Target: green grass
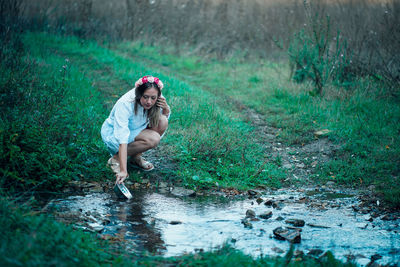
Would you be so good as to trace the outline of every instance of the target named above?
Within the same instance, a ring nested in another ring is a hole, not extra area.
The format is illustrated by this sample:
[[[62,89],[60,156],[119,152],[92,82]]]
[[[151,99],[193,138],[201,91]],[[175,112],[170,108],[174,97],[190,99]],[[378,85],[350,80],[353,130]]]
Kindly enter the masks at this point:
[[[1,187],[9,193],[16,191],[60,190],[70,180],[114,179],[105,166],[108,155],[99,135],[99,129],[116,99],[132,86],[137,77],[150,73],[159,76],[166,85],[165,94],[173,110],[169,131],[163,143],[178,166],[174,173],[184,185],[196,188],[208,188],[215,185],[240,188],[247,188],[261,185],[278,186],[285,175],[274,163],[266,161],[263,148],[256,143],[252,129],[226,100],[225,93],[216,94],[208,88],[203,87],[200,79],[184,80],[150,64],[135,60],[90,41],[41,33],[26,33],[22,39],[26,48],[21,61],[12,66],[1,64],[1,142]],[[0,251],[3,256],[0,264],[7,266],[53,266],[144,265],[149,266],[171,264],[183,266],[234,265],[238,263],[245,266],[278,266],[282,265],[301,266],[325,265],[340,266],[347,265],[335,260],[331,254],[320,260],[309,258],[293,258],[289,253],[286,257],[273,259],[263,258],[254,259],[230,247],[225,247],[212,251],[171,258],[163,258],[141,255],[125,256],[123,251],[114,251],[105,243],[98,240],[94,234],[85,233],[54,221],[50,217],[33,213],[29,203],[23,208],[2,197],[0,201],[1,220]],[[283,111],[279,108],[278,99],[290,99],[293,95],[278,90],[270,93],[277,96],[275,108],[276,114]],[[254,74],[245,80],[253,85],[267,82],[261,74]],[[196,70],[198,66],[189,60],[181,67]],[[232,94],[237,97],[244,93]],[[218,84],[215,76],[214,85]]]
[[[311,257],[304,256],[304,255],[295,257],[292,250],[287,253],[284,257],[271,258],[267,257],[260,257],[255,259],[248,255],[243,254],[242,252],[234,249],[228,245],[226,245],[213,251],[200,252],[195,254],[184,255],[179,257],[163,258],[154,257],[142,259],[138,261],[138,265],[153,266],[163,266],[166,264],[171,264],[175,266],[256,266],[296,266],[300,267],[305,266],[350,266],[357,266],[351,262],[343,263],[335,259],[333,255],[329,252],[328,252],[322,257],[318,259]]]
[[[63,57],[40,48],[40,43],[34,43],[29,46],[30,52],[25,56],[21,65],[13,68],[3,64],[1,68],[0,89],[1,115],[0,124],[0,141],[2,145],[0,149],[1,175],[0,186],[10,192],[14,189],[56,190],[62,188],[68,181],[81,179],[98,180],[105,177],[108,173],[104,167],[103,145],[98,138],[100,123],[105,114],[102,108],[100,94],[91,86],[90,81],[75,68]]]
[[[234,99],[233,103],[239,103],[260,113],[268,124],[280,129],[279,140],[288,145],[310,143],[314,138],[313,131],[324,129],[330,129],[329,139],[341,147],[329,163],[318,168],[314,180],[318,183],[334,179],[338,183],[353,187],[360,187],[375,185],[379,192],[383,192],[384,198],[391,205],[400,206],[400,195],[398,195],[400,167],[400,106],[397,100],[385,96],[383,86],[367,78],[353,82],[353,86],[346,89],[336,87],[332,85],[324,87],[325,97],[313,97],[308,93],[313,90],[313,85],[309,83],[297,84],[290,81],[289,69],[287,65],[258,59],[242,60],[238,55],[223,61],[202,58],[188,51],[180,56],[174,55],[173,49],[146,46],[139,42],[120,43],[113,48],[121,54],[141,59],[149,65],[154,64],[172,75],[176,75],[182,80],[212,94],[215,98],[222,99],[218,103],[222,108],[239,111],[232,115],[240,118],[240,108],[225,99]]]
[[[105,101],[115,101],[116,98],[110,100],[111,95],[119,96],[131,88],[137,78],[143,75],[151,73],[161,78],[166,85],[163,93],[167,98],[172,109],[172,116],[168,133],[163,141],[168,148],[171,157],[178,165],[175,175],[182,184],[188,187],[199,188],[214,186],[234,187],[242,189],[262,185],[279,186],[281,181],[286,175],[272,163],[265,163],[263,148],[254,142],[251,127],[240,119],[229,109],[219,106],[221,99],[208,92],[184,82],[176,77],[166,75],[157,69],[120,55],[111,50],[99,46],[93,42],[87,41],[83,44],[76,38],[71,37],[65,38],[50,36],[43,34],[27,34],[24,41],[32,44],[31,56],[35,57],[44,53],[60,55],[64,58],[68,57],[71,64],[71,69],[85,73],[85,78],[97,89],[104,93]],[[97,130],[102,122],[101,116],[105,119],[112,105],[101,111],[93,125]],[[108,86],[102,81],[107,81],[111,84],[116,83],[117,87]],[[79,87],[74,79],[69,86],[73,87]],[[103,104],[98,103],[98,109]]]
[[[55,222],[54,220],[44,215],[38,215],[31,211],[29,205],[17,207],[18,205],[0,198],[0,212],[2,215],[0,219],[0,238],[1,236],[0,251],[1,255],[0,260],[0,266],[72,266],[76,265],[81,266],[105,266],[116,265],[121,266],[129,262],[121,256],[116,256],[112,254],[117,252],[113,251],[104,241],[100,241],[95,235],[84,232],[80,230],[75,230],[70,226]]]
[[[279,141],[288,144],[305,144],[313,140],[313,131],[327,128],[332,130],[328,138],[342,147],[332,160],[319,168],[313,177],[318,183],[334,179],[340,184],[356,187],[374,185],[384,193],[386,200],[396,206],[400,204],[397,192],[400,161],[399,131],[400,109],[398,103],[391,99],[379,97],[380,90],[374,88],[375,84],[366,79],[359,81],[359,87],[350,92],[328,87],[325,98],[313,97],[308,94],[309,85],[290,83],[288,67],[284,64],[251,60],[245,62],[236,56],[224,61],[200,58],[189,53],[178,56],[168,50],[145,45],[141,42],[112,45],[111,49],[103,47],[92,41],[84,41],[74,37],[60,37],[44,34],[25,34],[24,43],[30,43],[29,56],[24,59],[33,64],[34,72],[24,75],[24,79],[7,79],[25,71],[16,69],[2,76],[3,88],[12,87],[16,100],[21,88],[41,88],[35,98],[28,98],[36,105],[46,106],[53,102],[53,107],[60,115],[49,118],[44,112],[40,123],[29,103],[26,108],[31,111],[22,119],[19,112],[3,111],[7,118],[2,121],[4,149],[3,166],[10,166],[5,170],[6,180],[3,187],[10,183],[35,185],[45,175],[53,184],[61,186],[69,179],[110,177],[104,167],[107,154],[98,134],[98,130],[117,98],[131,88],[136,78],[149,73],[159,76],[166,84],[165,94],[173,110],[168,133],[162,143],[178,167],[173,173],[183,185],[194,188],[208,188],[212,186],[235,187],[241,189],[263,185],[279,187],[286,174],[277,166],[276,159],[265,159],[265,149],[256,143],[252,127],[246,122],[240,111],[242,105],[249,107],[260,113],[268,124],[280,129]],[[18,152],[22,145],[17,142],[29,138],[40,144],[26,155]],[[38,151],[45,151],[48,143],[54,143],[54,153],[61,158],[47,162],[44,153],[34,154]],[[38,126],[36,130],[25,135],[26,124]],[[12,162],[22,162],[31,167],[21,170]],[[43,132],[42,123],[53,126]],[[48,90],[50,101],[43,97]],[[11,124],[15,119],[22,123]],[[64,123],[67,116],[70,123]],[[61,171],[57,175],[52,170]],[[3,97],[12,97],[3,93]]]

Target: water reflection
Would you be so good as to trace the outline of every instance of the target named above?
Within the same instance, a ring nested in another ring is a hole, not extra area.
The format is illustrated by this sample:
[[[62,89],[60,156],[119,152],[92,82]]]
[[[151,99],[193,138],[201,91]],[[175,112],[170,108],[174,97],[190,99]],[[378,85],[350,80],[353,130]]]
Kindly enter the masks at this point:
[[[312,202],[299,201],[306,195],[298,192],[282,192],[275,195],[263,196],[271,199],[280,204],[274,207],[258,204],[255,200],[245,199],[238,201],[221,201],[217,198],[201,201],[191,198],[186,199],[144,190],[132,190],[133,198],[128,201],[120,201],[112,194],[102,193],[71,197],[54,201],[54,205],[63,206],[65,210],[79,210],[83,213],[89,210],[99,212],[101,217],[107,217],[108,221],[101,234],[111,234],[122,238],[127,241],[127,248],[133,250],[137,253],[147,251],[168,256],[180,255],[186,252],[194,252],[202,249],[207,250],[220,246],[227,242],[246,253],[254,256],[267,255],[275,255],[281,251],[287,251],[290,245],[287,241],[276,240],[272,235],[272,230],[280,226],[287,226],[284,220],[293,218],[305,220],[306,224],[302,229],[301,236],[301,243],[296,245],[296,249],[302,250],[306,253],[314,249],[331,250],[336,257],[345,260],[349,257],[355,256],[358,263],[364,264],[368,263],[371,256],[378,253],[383,257],[378,263],[392,263],[400,261],[400,233],[399,221],[386,221],[376,218],[372,222],[367,220],[369,215],[357,213],[351,207],[358,202],[355,197],[343,196],[343,198]],[[245,228],[241,221],[249,208],[258,215],[272,210],[272,218],[251,221],[252,228]],[[172,220],[177,223],[171,224]]]

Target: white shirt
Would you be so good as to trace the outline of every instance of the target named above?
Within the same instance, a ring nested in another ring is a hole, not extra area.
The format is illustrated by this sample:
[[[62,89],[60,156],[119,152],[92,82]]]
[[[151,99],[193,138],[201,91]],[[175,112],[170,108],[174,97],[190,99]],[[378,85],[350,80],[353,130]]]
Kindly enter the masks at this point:
[[[102,126],[101,132],[102,138],[111,151],[111,154],[118,152],[118,146],[121,144],[128,144],[134,141],[137,135],[148,126],[149,122],[143,106],[139,105],[137,107],[137,115],[134,111],[135,97],[135,89],[132,89],[124,94],[116,103],[110,113],[109,117],[105,121]],[[170,114],[168,116],[169,119]]]

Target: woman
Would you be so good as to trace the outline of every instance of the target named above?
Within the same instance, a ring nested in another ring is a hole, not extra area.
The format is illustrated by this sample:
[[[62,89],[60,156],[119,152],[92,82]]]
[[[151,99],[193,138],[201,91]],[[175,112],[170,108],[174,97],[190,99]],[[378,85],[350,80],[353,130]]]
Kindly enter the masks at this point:
[[[129,176],[127,170],[127,160],[130,156],[134,163],[140,168],[146,171],[154,169],[153,164],[142,158],[142,153],[157,146],[160,140],[167,128],[170,114],[170,108],[161,92],[163,84],[157,77],[149,76],[144,76],[135,83],[135,87],[122,96],[115,104],[109,116],[102,125],[101,132],[101,136],[109,151],[112,157],[108,160],[108,164],[116,174],[116,183],[121,184]]]

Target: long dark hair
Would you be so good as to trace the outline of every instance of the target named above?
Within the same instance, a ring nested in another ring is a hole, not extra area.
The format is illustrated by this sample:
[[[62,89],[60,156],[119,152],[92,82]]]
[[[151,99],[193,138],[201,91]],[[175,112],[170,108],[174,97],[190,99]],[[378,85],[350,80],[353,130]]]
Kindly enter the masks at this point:
[[[147,82],[135,88],[135,96],[134,111],[136,116],[138,109],[138,105],[141,105],[140,100],[143,95],[145,91],[151,88],[155,88],[158,92],[158,95],[157,100],[161,95],[161,91],[159,87],[156,83]],[[149,118],[149,126],[152,127],[158,127],[159,121],[161,116],[160,111],[160,106],[159,108],[156,104],[153,106],[148,110],[145,110],[145,115],[146,113],[148,120]]]

